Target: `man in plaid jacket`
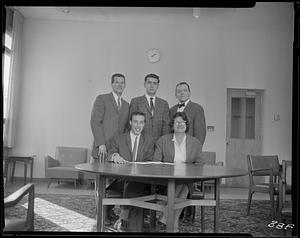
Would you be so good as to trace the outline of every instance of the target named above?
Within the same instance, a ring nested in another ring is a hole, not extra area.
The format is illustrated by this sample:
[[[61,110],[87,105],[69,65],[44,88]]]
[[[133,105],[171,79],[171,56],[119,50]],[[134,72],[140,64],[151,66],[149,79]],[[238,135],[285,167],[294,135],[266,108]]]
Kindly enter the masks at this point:
[[[156,142],[158,138],[164,135],[169,133],[169,105],[167,101],[156,96],[156,92],[159,87],[160,80],[158,75],[153,74],[149,74],[145,76],[144,88],[145,86],[146,91],[145,95],[133,98],[130,103],[129,114],[134,111],[138,111],[143,112],[146,116],[146,121],[145,126],[143,132],[145,134],[151,135],[155,142]]]

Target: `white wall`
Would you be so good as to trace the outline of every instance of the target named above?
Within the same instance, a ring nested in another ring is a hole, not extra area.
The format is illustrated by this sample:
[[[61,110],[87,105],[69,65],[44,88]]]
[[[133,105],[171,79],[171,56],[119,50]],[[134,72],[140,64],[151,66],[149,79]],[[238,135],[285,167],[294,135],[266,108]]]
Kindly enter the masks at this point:
[[[180,14],[170,11],[167,16],[159,15],[150,16],[139,11],[135,14],[118,16],[105,22],[65,21],[25,19],[23,34],[23,69],[22,88],[15,153],[20,154],[37,154],[34,169],[34,177],[44,178],[44,155],[54,155],[56,145],[91,147],[92,137],[89,122],[93,102],[96,96],[110,91],[110,75],[116,71],[126,74],[127,85],[123,97],[128,100],[144,93],[143,82],[145,74],[152,72],[160,75],[161,81],[158,96],[166,99],[171,106],[175,104],[174,87],[177,82],[186,81],[190,83],[192,92],[192,100],[199,103],[204,107],[207,125],[215,125],[215,132],[208,132],[203,150],[212,150],[217,152],[217,160],[225,162],[226,146],[226,88],[249,88],[265,89],[263,121],[263,153],[279,154],[281,159],[291,159],[291,93],[292,69],[293,12],[292,3],[257,3],[256,7],[248,9],[201,9],[200,19],[193,18],[191,14]],[[162,50],[162,60],[155,64],[147,63],[146,51],[153,46]],[[273,121],[273,112],[280,113],[280,121]],[[17,167],[16,176],[22,176],[23,172],[22,167]]]

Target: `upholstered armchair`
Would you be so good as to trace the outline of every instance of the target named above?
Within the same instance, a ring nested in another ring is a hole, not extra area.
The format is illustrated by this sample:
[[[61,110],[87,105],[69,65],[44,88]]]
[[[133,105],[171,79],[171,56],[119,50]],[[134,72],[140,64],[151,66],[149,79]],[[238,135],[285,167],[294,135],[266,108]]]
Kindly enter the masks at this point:
[[[45,158],[45,176],[48,180],[48,189],[52,181],[58,181],[58,183],[61,181],[73,181],[76,190],[77,181],[81,180],[82,175],[80,171],[75,168],[75,165],[82,163],[86,163],[88,154],[88,148],[71,147],[67,147],[59,146],[56,149],[55,158],[48,155]]]
[[[34,229],[34,196],[35,198],[34,189],[34,183],[30,183],[23,186],[16,191],[4,198],[4,208],[6,209],[11,208],[15,206],[20,202],[22,198],[28,195],[28,201],[27,212],[26,217],[23,218],[5,217],[4,226],[3,232],[16,231],[33,231]]]

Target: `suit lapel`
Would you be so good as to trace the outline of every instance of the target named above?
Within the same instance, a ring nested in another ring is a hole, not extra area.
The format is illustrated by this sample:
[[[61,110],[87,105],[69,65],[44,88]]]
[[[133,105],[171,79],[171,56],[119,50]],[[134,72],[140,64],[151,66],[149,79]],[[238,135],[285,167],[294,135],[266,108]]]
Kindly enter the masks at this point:
[[[126,138],[126,146],[127,146],[131,156],[130,157],[130,163],[132,160],[133,156],[132,149],[131,140],[130,133],[127,133]]]
[[[142,159],[143,155],[142,150],[143,152],[144,142],[144,137],[141,133],[139,140],[138,146],[137,155],[136,161],[143,161]]]
[[[147,109],[152,116],[150,106],[145,95],[143,97],[144,101],[144,105],[145,104]]]
[[[191,159],[191,155],[193,147],[193,146],[190,139],[190,135],[189,137],[187,133],[186,135],[186,161],[189,162],[190,157]]]
[[[159,111],[159,108],[161,104],[160,105],[159,100],[157,96],[155,100],[154,111],[154,115],[153,116],[157,115]]]
[[[192,109],[191,106],[192,104],[190,100],[186,106],[183,111],[187,114],[191,114]]]
[[[170,137],[168,141],[169,141],[170,145],[169,143],[170,152],[169,150],[171,158],[171,162],[174,162],[175,150],[175,148],[173,138],[173,134],[169,134]]]

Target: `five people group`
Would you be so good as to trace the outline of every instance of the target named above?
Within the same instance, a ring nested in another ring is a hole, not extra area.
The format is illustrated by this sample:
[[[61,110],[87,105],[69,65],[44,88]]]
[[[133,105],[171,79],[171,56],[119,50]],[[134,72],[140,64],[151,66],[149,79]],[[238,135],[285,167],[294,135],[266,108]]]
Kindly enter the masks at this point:
[[[98,95],[93,106],[90,123],[92,132],[94,139],[92,151],[92,155],[93,161],[102,160],[106,160],[115,163],[122,163],[138,161],[156,161],[176,163],[202,163],[201,156],[202,149],[206,135],[206,125],[203,107],[200,105],[190,100],[191,93],[189,84],[185,82],[178,83],[175,88],[175,95],[179,103],[170,108],[167,101],[156,96],[160,81],[159,76],[155,74],[149,74],[145,76],[144,82],[144,86],[146,90],[145,95],[133,98],[129,104],[121,97],[126,85],[125,75],[118,73],[112,75],[111,80],[112,93]],[[132,197],[150,193],[150,186],[146,184],[115,179],[107,181],[108,190],[122,191],[123,197]],[[128,215],[126,226],[126,231],[134,232],[142,231],[143,222],[143,209],[136,207],[124,207]],[[188,185],[177,185],[175,189],[176,197],[186,198],[189,193]],[[178,225],[179,217],[183,209],[175,211],[175,230],[178,230]],[[164,224],[166,223],[165,213],[159,219],[159,223]],[[160,192],[165,193],[166,191],[165,187],[160,187]],[[186,207],[185,212],[188,217],[189,211]],[[109,208],[106,213],[109,220]]]

